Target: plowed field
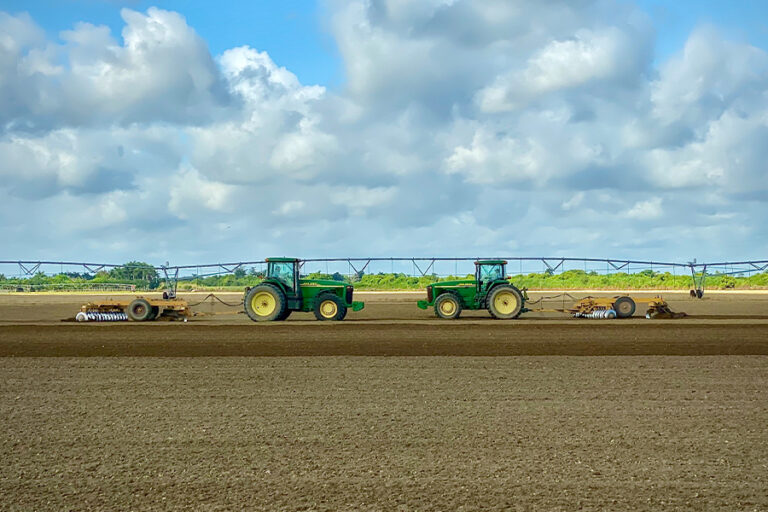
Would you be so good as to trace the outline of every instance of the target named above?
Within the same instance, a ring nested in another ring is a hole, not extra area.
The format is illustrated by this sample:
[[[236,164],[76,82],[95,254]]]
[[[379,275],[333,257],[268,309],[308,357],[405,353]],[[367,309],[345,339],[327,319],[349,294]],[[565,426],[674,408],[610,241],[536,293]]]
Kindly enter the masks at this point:
[[[511,322],[492,321],[480,311],[455,322],[440,321],[412,304],[418,296],[362,295],[367,308],[338,324],[318,323],[309,315],[293,315],[286,323],[253,324],[241,315],[217,315],[181,322],[78,324],[59,321],[74,314],[83,297],[0,295],[0,510],[578,510],[768,510],[768,295],[714,295],[698,302],[679,296],[671,306],[693,316],[680,320],[579,321],[555,314],[535,313]],[[227,310],[221,305],[197,308],[213,314]]]

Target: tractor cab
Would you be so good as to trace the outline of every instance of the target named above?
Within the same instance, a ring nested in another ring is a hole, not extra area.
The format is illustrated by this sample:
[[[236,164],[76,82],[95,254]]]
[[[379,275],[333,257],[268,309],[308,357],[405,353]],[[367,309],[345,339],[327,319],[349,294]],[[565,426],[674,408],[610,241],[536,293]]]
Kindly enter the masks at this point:
[[[493,284],[505,279],[506,272],[505,267],[507,262],[503,260],[480,260],[475,262],[476,267],[475,278],[477,283],[478,291],[482,290],[486,290]]]
[[[299,260],[292,258],[267,258],[267,279],[272,279],[281,283],[285,288],[286,292],[290,295],[296,294],[299,289]]]

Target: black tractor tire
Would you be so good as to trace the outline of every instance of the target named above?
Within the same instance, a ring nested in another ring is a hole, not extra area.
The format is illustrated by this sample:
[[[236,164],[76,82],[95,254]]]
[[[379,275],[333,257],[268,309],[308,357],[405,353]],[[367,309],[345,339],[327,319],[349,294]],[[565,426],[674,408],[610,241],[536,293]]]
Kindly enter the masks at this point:
[[[286,308],[283,313],[283,314],[274,320],[279,321],[283,321],[287,319],[290,315],[292,312],[291,310]]]
[[[279,320],[284,315],[287,308],[287,302],[283,291],[278,287],[272,284],[264,283],[251,288],[244,297],[244,308],[245,312],[250,319],[256,322],[273,321]]]
[[[332,293],[322,293],[315,298],[314,313],[317,320],[324,321],[340,321],[344,319],[347,313],[347,308],[341,298]]]
[[[634,300],[630,297],[626,296],[621,297],[617,298],[613,305],[613,308],[616,312],[617,318],[628,318],[633,316],[636,310],[636,304]]]
[[[460,316],[462,309],[461,301],[455,293],[445,292],[438,296],[434,303],[434,310],[436,317],[444,319],[456,319]]]
[[[152,307],[146,299],[140,298],[131,302],[126,309],[126,313],[129,319],[133,321],[147,321],[152,320]]]
[[[520,314],[524,304],[524,299],[522,293],[515,287],[511,285],[500,285],[493,288],[488,294],[486,301],[487,308],[492,317],[496,319],[516,319]]]

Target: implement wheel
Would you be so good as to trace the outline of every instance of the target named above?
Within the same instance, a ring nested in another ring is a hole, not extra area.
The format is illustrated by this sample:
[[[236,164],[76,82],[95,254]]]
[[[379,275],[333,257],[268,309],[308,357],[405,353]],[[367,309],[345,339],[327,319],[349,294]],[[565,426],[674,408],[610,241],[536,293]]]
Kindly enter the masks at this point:
[[[498,319],[513,319],[518,317],[523,307],[523,300],[522,293],[515,287],[511,285],[500,285],[492,289],[487,298],[487,308],[492,317]]]
[[[139,298],[131,302],[126,309],[126,312],[129,319],[133,321],[148,321],[153,319],[152,314],[152,308],[147,300]]]
[[[285,314],[286,306],[286,300],[282,291],[276,286],[268,283],[264,283],[251,288],[247,293],[244,300],[244,308],[246,313],[251,320],[258,322],[279,320]]]
[[[625,296],[617,298],[613,305],[613,308],[616,312],[618,318],[628,318],[633,316],[636,310],[636,305],[634,301],[631,297]]]
[[[453,293],[448,292],[439,295],[435,301],[434,307],[435,315],[440,318],[447,319],[456,319],[460,316],[462,308],[460,301]]]
[[[347,308],[343,301],[337,295],[330,293],[322,293],[315,299],[314,314],[317,320],[324,321],[340,321],[344,319],[347,313]]]

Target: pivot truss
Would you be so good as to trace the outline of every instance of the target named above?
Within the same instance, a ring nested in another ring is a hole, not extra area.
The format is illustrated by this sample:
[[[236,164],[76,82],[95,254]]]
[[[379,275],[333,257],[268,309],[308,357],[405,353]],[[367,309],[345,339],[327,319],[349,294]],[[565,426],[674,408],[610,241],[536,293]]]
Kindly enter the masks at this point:
[[[636,273],[646,271],[669,272],[682,275],[690,273],[692,285],[692,295],[703,296],[707,275],[743,275],[768,271],[768,260],[699,262],[695,261],[685,263],[643,260],[557,257],[479,256],[475,257],[361,257],[339,258],[313,258],[302,260],[302,273],[318,272],[337,273],[347,276],[361,276],[365,273],[386,272],[398,273],[418,277],[430,275],[461,275],[470,273],[471,264],[477,259],[502,259],[507,261],[509,272],[555,274],[577,269],[604,274],[619,273]],[[67,272],[79,272],[90,275],[115,269],[140,270],[154,269],[158,276],[163,276],[168,289],[167,293],[171,297],[175,296],[177,281],[197,279],[210,276],[229,274],[264,268],[267,260],[262,260],[186,265],[166,265],[153,266],[84,262],[60,261],[0,260],[0,273],[4,267],[13,269],[18,277],[25,278],[41,273],[52,274]]]

